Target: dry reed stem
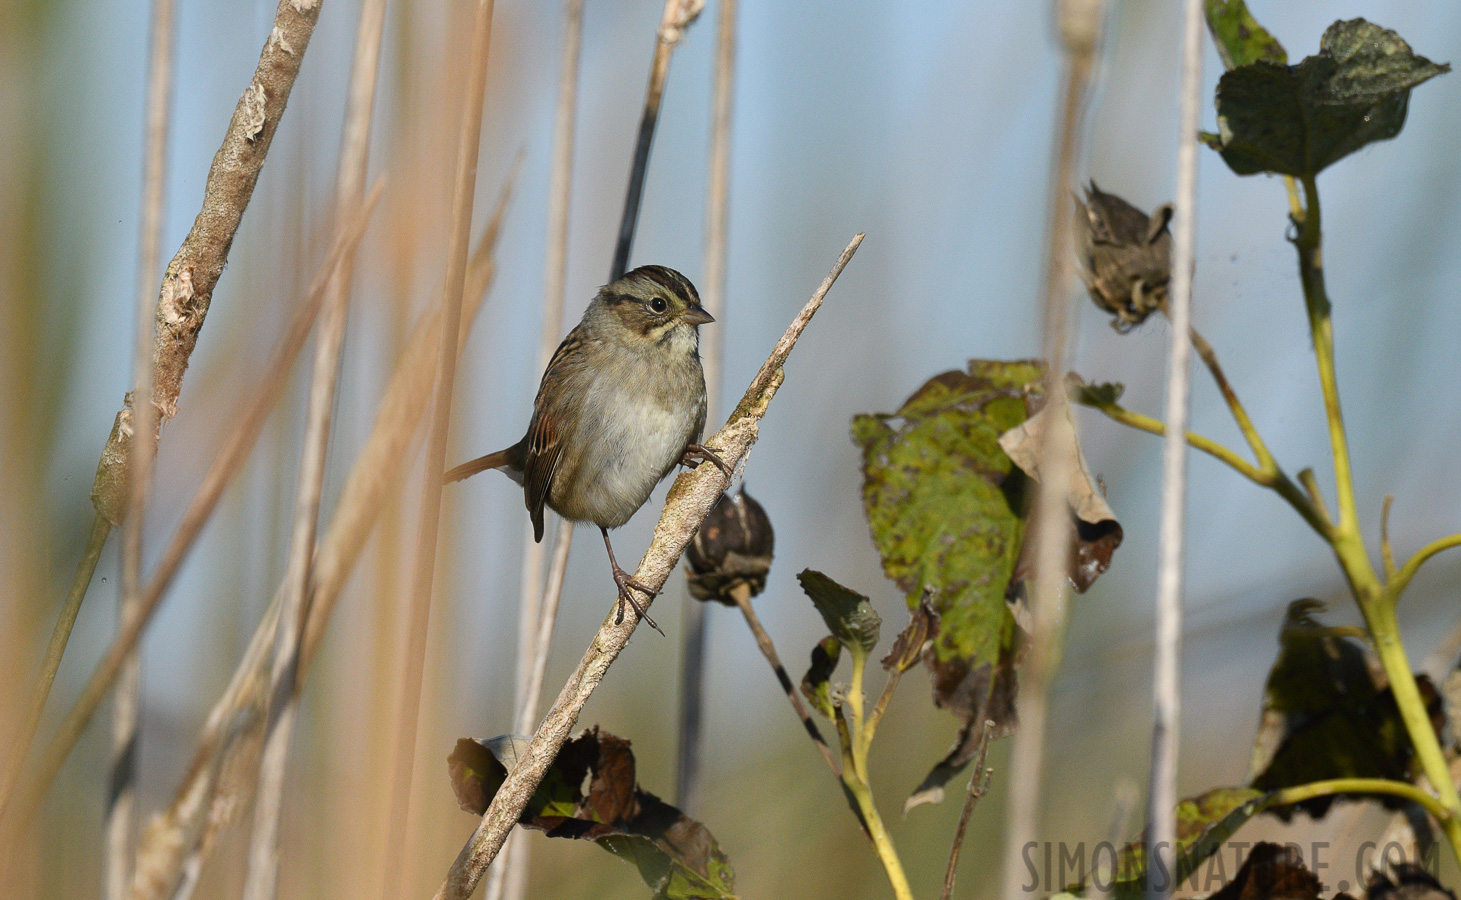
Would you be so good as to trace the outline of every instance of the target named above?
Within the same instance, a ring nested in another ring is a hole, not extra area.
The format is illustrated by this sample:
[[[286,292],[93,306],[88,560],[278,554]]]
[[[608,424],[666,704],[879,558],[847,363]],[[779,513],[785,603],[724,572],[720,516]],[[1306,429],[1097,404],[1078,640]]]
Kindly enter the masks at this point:
[[[473,835],[462,849],[435,895],[438,900],[467,900],[495,856],[569,734],[581,710],[632,635],[640,617],[625,615],[619,623],[611,611],[519,760],[496,793]],[[860,232],[845,248],[834,267],[790,325],[754,378],[727,424],[708,442],[733,470],[743,462],[756,439],[759,422],[784,378],[783,366],[797,340],[864,237]],[[671,488],[652,540],[633,577],[653,590],[662,587],[684,549],[730,480],[718,467],[700,466],[679,475]],[[646,609],[654,598],[646,598]]]
[[[1175,872],[1176,855],[1177,760],[1180,718],[1180,666],[1187,444],[1185,439],[1190,397],[1191,302],[1194,249],[1197,146],[1203,42],[1203,5],[1201,0],[1187,0],[1183,27],[1172,269],[1167,314],[1172,324],[1168,354],[1165,416],[1168,427],[1164,443],[1158,580],[1157,585],[1152,758],[1148,796],[1148,843],[1153,862],[1145,892],[1148,898],[1169,897],[1176,887],[1171,878],[1160,884],[1151,872]]]
[[[806,731],[836,779],[841,780],[842,770],[839,758],[829,747],[806,707],[795,685],[786,671],[772,640],[757,616],[752,605],[749,585],[742,583],[732,589],[732,595],[743,615],[763,655],[771,666],[779,683]]]
[[[543,308],[537,371],[545,371],[559,342],[563,329],[568,234],[577,94],[581,54],[584,0],[567,0],[564,4],[564,37],[559,69],[559,84],[555,112],[547,216]],[[518,651],[514,685],[515,732],[530,731],[540,701],[530,687],[534,672],[546,663],[559,597],[553,595],[551,574],[545,593],[544,568],[545,546],[538,542],[531,522],[524,522],[518,617]],[[525,894],[529,850],[524,843],[508,848],[507,865],[494,872],[486,891],[487,900],[521,899]],[[565,567],[574,529],[561,526],[557,530],[554,559],[562,558]],[[560,571],[557,579],[559,595],[563,578]],[[549,638],[537,640],[545,632]]]
[[[35,774],[30,780],[23,795],[12,796],[0,812],[0,831],[5,816],[18,815],[21,822],[31,818],[80,735],[112,685],[124,660],[132,651],[163,597],[166,584],[207,516],[205,512],[196,522],[190,535],[183,532],[190,523],[186,518],[168,553],[176,549],[176,561],[170,571],[161,566],[148,585],[135,618],[126,623],[94,670],[80,696],[43,752]],[[311,283],[301,306],[319,306],[330,273],[343,257],[347,249],[359,242],[381,189],[378,184],[361,209],[341,226],[347,229],[338,235],[327,258]],[[234,442],[247,445],[252,439],[242,440],[242,425]],[[193,507],[204,493],[215,487],[206,481]],[[215,485],[220,494],[224,483]]]
[[[161,415],[159,424],[174,415],[182,380],[232,243],[279,124],[319,14],[321,0],[281,0],[251,81],[238,102],[222,143],[215,156],[206,181],[202,206],[191,231],[166,269],[155,312],[157,333],[153,355],[154,401]],[[92,495],[94,505],[115,524],[119,523],[124,503],[129,429],[114,427],[99,462]],[[127,412],[126,406],[118,415],[119,422]]]
[[[261,757],[251,845],[243,896],[246,900],[272,900],[278,893],[279,865],[279,840],[288,752],[297,711],[299,651],[309,607],[309,591],[328,447],[354,268],[354,253],[350,251],[336,268],[330,280],[315,349],[289,553],[284,580],[280,629],[277,625],[266,733]],[[336,185],[335,219],[342,220],[361,202],[364,191],[385,8],[385,0],[368,0],[363,4],[357,30]]]
[[[387,821],[387,849],[403,846],[408,819],[426,646],[435,573],[446,448],[456,372],[458,336],[467,268],[494,7],[494,0],[479,0],[474,25],[457,151],[444,284],[443,315],[438,339],[439,357],[432,408],[432,425],[425,454],[416,551],[410,595],[403,676],[395,718],[391,799]],[[386,900],[398,898],[403,866],[388,866],[381,896]]]
[[[1002,887],[1005,897],[1022,896],[1023,848],[1038,839],[1042,765],[1044,756],[1048,687],[1058,668],[1063,645],[1068,583],[1067,569],[1071,535],[1068,499],[1074,457],[1072,419],[1059,408],[1067,403],[1064,384],[1075,273],[1072,263],[1073,216],[1071,188],[1081,153],[1085,109],[1103,18],[1103,0],[1064,0],[1058,4],[1059,26],[1066,57],[1056,157],[1051,172],[1043,296],[1044,320],[1042,350],[1047,369],[1046,400],[1055,426],[1045,430],[1039,449],[1041,477],[1035,503],[1037,553],[1031,607],[1033,623],[1018,690],[1019,728],[1013,739],[1010,798],[1006,810]]]
[[[639,128],[614,259],[609,281],[617,280],[627,272],[645,183],[649,156],[670,62],[673,51],[683,37],[684,32],[700,13],[705,0],[666,0],[657,34],[646,98]]]
[[[701,294],[704,307],[718,321],[723,322],[726,288],[729,170],[735,67],[737,0],[719,0],[706,203],[706,252]],[[698,805],[707,627],[710,606],[686,595],[683,599],[683,646],[680,680],[679,731],[675,801],[681,809],[692,813]],[[718,421],[721,403],[724,324],[710,331],[702,342],[702,362],[707,390],[707,421]]]
[[[957,866],[968,824],[977,801],[987,792],[991,770],[986,769],[987,753],[995,724],[993,720],[986,720],[979,741],[965,799],[956,828],[946,868],[940,900],[950,900],[956,879]]]
[[[249,771],[249,749],[257,747],[263,724],[263,707],[269,691],[269,653],[282,602],[282,587],[265,613],[227,689],[209,713],[189,767],[171,805],[148,825],[140,850],[133,900],[185,900],[188,895],[176,886],[182,876],[196,877],[219,832],[246,803],[252,783],[243,777],[222,785],[224,770]],[[366,544],[385,499],[403,483],[425,409],[419,399],[431,390],[442,310],[438,302],[416,325],[386,388],[371,433],[344,483],[331,523],[316,552],[309,615],[300,661],[301,674],[308,672],[345,583]],[[494,275],[493,253],[514,178],[510,180],[475,251],[469,269],[459,348]]]
[[[152,0],[145,126],[143,183],[140,212],[131,427],[134,433],[156,435],[158,415],[154,399],[152,353],[155,342],[154,282],[160,251],[165,185],[166,155],[173,71],[174,0]],[[122,900],[130,884],[133,840],[136,828],[136,780],[141,682],[140,654],[135,650],[122,665],[114,695],[109,779],[106,787],[105,896],[108,900]],[[155,441],[132,442],[124,519],[121,528],[121,571],[118,616],[119,626],[135,616],[141,604],[140,590],[143,527],[154,465]]]

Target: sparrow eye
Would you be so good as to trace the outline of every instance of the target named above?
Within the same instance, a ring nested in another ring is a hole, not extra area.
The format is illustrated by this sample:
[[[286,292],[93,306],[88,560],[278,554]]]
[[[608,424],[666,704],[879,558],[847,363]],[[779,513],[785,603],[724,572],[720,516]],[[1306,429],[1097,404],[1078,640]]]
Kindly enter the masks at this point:
[[[664,299],[657,297],[651,301],[649,305],[652,311],[656,313],[664,313],[667,308],[667,304]]]

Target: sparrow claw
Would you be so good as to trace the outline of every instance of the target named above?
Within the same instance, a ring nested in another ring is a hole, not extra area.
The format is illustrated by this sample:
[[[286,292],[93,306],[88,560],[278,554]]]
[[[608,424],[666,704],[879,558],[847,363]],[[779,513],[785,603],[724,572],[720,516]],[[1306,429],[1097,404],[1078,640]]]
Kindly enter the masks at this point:
[[[638,617],[664,636],[664,632],[641,605],[632,595],[632,590],[639,590],[652,599],[658,593],[636,580],[616,564],[613,568],[613,576],[618,589],[618,610],[615,620],[616,624],[622,623],[624,615],[624,606],[626,602],[633,608]]]
[[[728,479],[733,477],[733,469],[712,449],[699,444],[690,444],[686,448],[679,464],[693,468],[697,467],[702,460],[712,462],[725,474]]]

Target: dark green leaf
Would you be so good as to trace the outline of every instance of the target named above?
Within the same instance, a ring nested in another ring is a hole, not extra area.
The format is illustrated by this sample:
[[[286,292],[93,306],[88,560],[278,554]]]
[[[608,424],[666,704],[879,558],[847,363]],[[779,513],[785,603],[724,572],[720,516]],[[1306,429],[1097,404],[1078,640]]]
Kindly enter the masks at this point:
[[[949,709],[967,725],[955,747],[919,790],[919,801],[940,797],[942,784],[968,762],[978,737],[971,724],[994,719],[998,737],[1013,728],[1014,662],[1016,658],[1016,627],[1006,599],[1024,536],[1026,478],[998,445],[1001,434],[1025,421],[1039,400],[1045,371],[1038,361],[971,361],[967,372],[951,371],[934,377],[917,390],[894,414],[858,415],[852,422],[852,436],[863,452],[863,506],[886,574],[905,592],[910,609],[916,607],[928,589],[941,624],[932,651],[924,657],[933,674],[935,703]]]
[[[1450,69],[1415,54],[1397,34],[1361,19],[1333,23],[1323,37],[1319,54],[1307,58],[1294,67],[1261,60],[1229,71],[1220,80],[1217,94],[1218,122],[1222,156],[1233,171],[1241,175],[1266,172],[1309,177],[1367,144],[1395,137],[1403,127],[1410,89]]]
[[[829,636],[820,641],[812,650],[810,665],[801,683],[801,690],[812,705],[828,719],[833,719],[838,701],[833,692],[830,680],[840,657],[841,645],[837,638]]]
[[[1164,882],[1168,892],[1185,881],[1205,861],[1222,848],[1223,843],[1240,827],[1262,810],[1263,793],[1249,788],[1220,788],[1179,802],[1177,809],[1177,835],[1178,853],[1176,877],[1172,880],[1171,873],[1157,872],[1158,882]],[[1111,896],[1120,900],[1143,897],[1146,884],[1147,856],[1144,841],[1139,840],[1125,846],[1117,856],[1117,866],[1114,880],[1107,874],[1098,877],[1102,882],[1112,884]]]
[[[727,859],[705,827],[636,785],[634,759],[628,742],[595,728],[566,743],[519,821],[522,826],[544,831],[550,836],[589,840],[634,864],[657,900],[733,900],[734,874]],[[449,760],[452,785],[463,808],[480,816],[491,800],[524,743],[520,738],[500,738],[487,741],[461,739]]]
[[[1227,69],[1239,67],[1261,60],[1281,64],[1287,63],[1287,54],[1280,42],[1259,24],[1248,11],[1244,0],[1204,0],[1207,25]]]
[[[1280,652],[1266,683],[1260,726],[1252,756],[1253,788],[1272,790],[1333,778],[1364,777],[1409,780],[1413,748],[1388,687],[1373,674],[1378,668],[1371,653],[1360,642],[1326,627],[1314,617],[1325,608],[1319,601],[1308,599],[1291,602],[1279,638]],[[1298,808],[1318,818],[1326,813],[1334,798],[1324,797],[1302,803]],[[1438,713],[1439,697],[1428,679],[1421,678],[1421,691]],[[1274,811],[1287,820],[1293,809]]]
[[[867,597],[844,587],[822,573],[807,568],[798,574],[798,579],[803,589],[817,608],[832,635],[854,655],[865,657],[877,644],[880,632],[881,620],[870,604]]]
[[[1120,383],[1096,383],[1088,384],[1080,381],[1076,381],[1070,384],[1069,396],[1071,401],[1079,404],[1098,408],[1116,404],[1124,392],[1124,385]]]

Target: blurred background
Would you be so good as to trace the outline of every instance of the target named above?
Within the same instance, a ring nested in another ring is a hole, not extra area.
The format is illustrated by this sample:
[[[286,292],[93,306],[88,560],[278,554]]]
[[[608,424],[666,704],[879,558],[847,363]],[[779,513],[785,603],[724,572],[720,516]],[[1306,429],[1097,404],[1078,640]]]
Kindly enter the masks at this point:
[[[733,132],[728,281],[722,409],[735,398],[853,233],[869,235],[793,356],[744,476],[777,528],[777,561],[757,608],[794,674],[824,629],[793,575],[811,566],[871,596],[890,638],[904,620],[901,594],[883,577],[861,512],[859,457],[847,434],[854,413],[893,410],[926,378],[976,357],[1019,358],[1038,354],[1043,246],[1060,61],[1048,4],[984,2],[742,2]],[[0,714],[19,717],[93,514],[88,495],[97,458],[130,379],[148,5],[144,0],[15,0],[0,7],[0,488]],[[404,871],[404,896],[428,896],[476,822],[450,796],[444,762],[456,738],[509,731],[524,513],[519,488],[490,474],[448,492],[406,845],[379,846],[418,485],[382,519],[354,572],[307,685],[289,773],[283,897],[372,896],[383,865]],[[1374,540],[1385,493],[1395,495],[1390,533],[1400,555],[1461,526],[1460,438],[1461,242],[1461,79],[1452,74],[1416,89],[1403,135],[1344,160],[1321,177],[1341,381],[1364,524]],[[324,253],[357,7],[328,0],[164,438],[144,541],[150,571]],[[389,181],[359,260],[326,486],[325,521],[413,321],[442,282],[450,182],[472,4],[391,0],[370,169]],[[1181,791],[1242,782],[1284,605],[1303,595],[1335,600],[1332,621],[1355,621],[1334,561],[1290,508],[1202,455],[1191,458]],[[1160,441],[1082,413],[1083,447],[1126,531],[1110,572],[1073,606],[1065,665],[1054,686],[1042,830],[1051,841],[1107,839],[1117,787],[1146,782]],[[743,897],[887,897],[887,882],[832,780],[798,726],[738,614],[711,609],[703,819],[732,860]],[[142,816],[171,798],[200,728],[283,574],[305,403],[303,365],[187,563],[143,643]],[[448,458],[461,461],[519,438],[536,388],[549,158],[562,22],[559,3],[500,0],[496,9],[476,210],[484,222],[519,153],[523,163],[497,251],[498,273],[463,355]],[[1200,154],[1195,317],[1282,465],[1333,481],[1280,180],[1236,177],[1206,149]],[[661,2],[587,0],[571,204],[566,327],[607,277]],[[1172,197],[1180,4],[1112,2],[1082,172],[1146,210]],[[272,3],[182,0],[163,247],[166,261],[193,224],[209,164],[271,25]],[[716,4],[713,0],[673,58],[632,264],[662,263],[700,281]],[[957,723],[932,706],[922,669],[906,678],[874,747],[872,781],[919,896],[937,893],[958,801],[898,814],[903,799],[952,741]],[[641,629],[579,720],[632,739],[647,790],[672,794],[683,579],[676,575],[654,613],[671,638]],[[107,734],[99,715],[51,790],[20,897],[98,896]],[[1253,13],[1300,59],[1333,19],[1361,16],[1394,29],[1431,60],[1461,60],[1461,5],[1405,2],[1254,3]],[[1159,317],[1123,338],[1083,301],[1074,368],[1089,379],[1124,381],[1131,409],[1159,414],[1167,327]],[[534,835],[531,897],[645,897],[635,871],[596,847]],[[546,684],[553,696],[612,602],[598,540],[584,530],[573,554]],[[104,553],[40,732],[52,731],[116,630],[117,541]],[[1456,624],[1461,557],[1436,559],[1415,582],[1400,615],[1418,666]],[[956,896],[996,896],[1008,742],[992,751],[993,788],[973,817]],[[199,897],[237,897],[248,828],[232,828],[204,872]],[[1197,373],[1192,427],[1236,447],[1242,442],[1210,380]],[[646,547],[664,489],[614,539],[627,561]],[[1222,65],[1207,45],[1204,97],[1210,98]]]

